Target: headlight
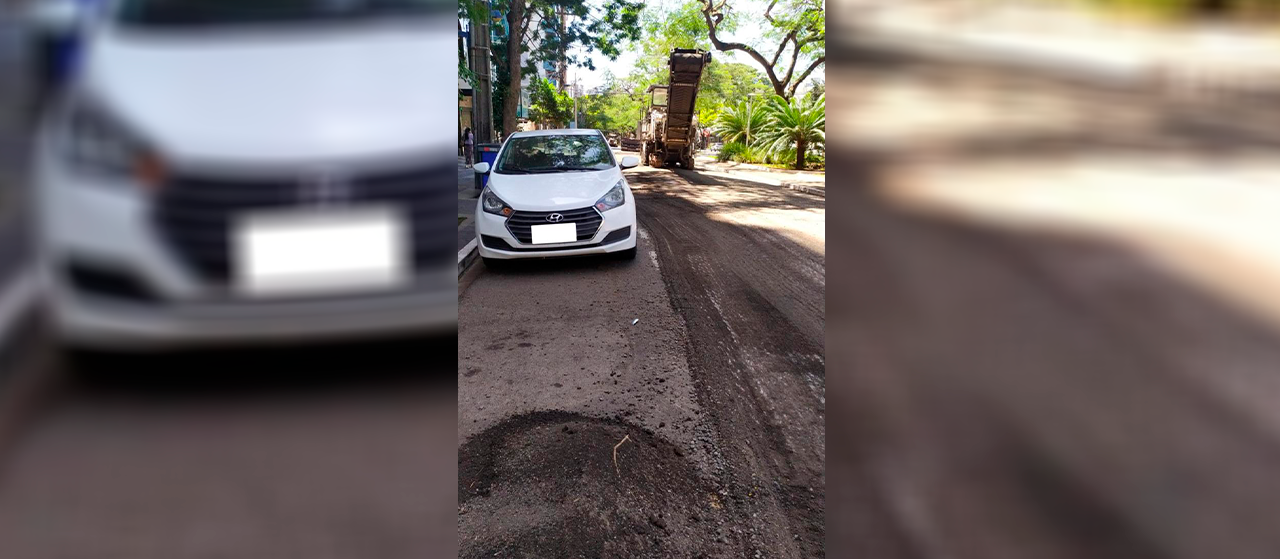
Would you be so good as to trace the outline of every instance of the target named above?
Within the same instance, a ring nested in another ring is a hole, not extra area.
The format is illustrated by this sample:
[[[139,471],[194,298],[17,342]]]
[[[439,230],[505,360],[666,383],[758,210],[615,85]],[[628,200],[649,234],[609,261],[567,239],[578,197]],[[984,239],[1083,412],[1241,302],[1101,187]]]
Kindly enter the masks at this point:
[[[623,180],[619,180],[608,192],[595,203],[595,208],[602,212],[621,206],[625,204],[625,197],[624,184]]]
[[[149,187],[158,186],[164,179],[164,169],[157,157],[124,131],[124,129],[94,107],[83,103],[75,106],[66,117],[63,146],[66,158],[77,171],[81,172],[121,178],[132,178]]]
[[[514,211],[506,203],[494,194],[490,190],[486,189],[481,197],[483,211],[487,213],[504,216],[510,216]]]

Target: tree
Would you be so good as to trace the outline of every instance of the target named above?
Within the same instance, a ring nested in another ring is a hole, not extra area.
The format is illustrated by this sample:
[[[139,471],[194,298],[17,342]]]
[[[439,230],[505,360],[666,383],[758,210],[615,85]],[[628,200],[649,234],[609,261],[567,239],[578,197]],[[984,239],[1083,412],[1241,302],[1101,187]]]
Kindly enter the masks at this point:
[[[668,82],[668,61],[671,50],[677,48],[692,48],[710,50],[714,48],[709,39],[709,29],[702,15],[700,3],[696,0],[689,0],[670,10],[656,10],[652,8],[643,13],[644,38],[639,42],[640,54],[633,73],[638,91],[642,91],[650,84]],[[726,104],[748,98],[752,94],[766,96],[773,94],[773,89],[760,70],[751,65],[723,60],[713,57],[710,64],[704,67],[696,107],[700,113],[713,112]],[[721,30],[728,32],[736,29],[736,17],[721,23]],[[699,119],[705,124],[711,121]]]
[[[716,134],[725,142],[740,142],[749,147],[758,142],[759,136],[767,126],[767,114],[764,105],[751,99],[747,99],[735,105],[729,106],[722,111],[712,127],[712,132]]]
[[[825,79],[815,77],[809,81],[811,85],[807,93],[810,97],[817,98],[825,95]]]
[[[619,45],[625,42],[638,40],[640,35],[639,19],[643,1],[612,0],[496,0],[490,5],[505,14],[504,51],[501,57],[494,51],[494,63],[505,66],[506,82],[501,98],[502,115],[500,119],[504,136],[510,135],[516,128],[522,80],[526,73],[534,73],[537,64],[544,61],[558,62],[594,69],[590,56],[597,51],[612,60],[620,54]],[[488,17],[480,7],[466,10],[470,17]],[[587,51],[582,57],[567,54],[577,48]],[[471,4],[483,6],[483,2],[467,2]]]
[[[722,38],[725,33],[732,32],[736,20],[728,0],[697,0],[708,32],[708,38],[715,49],[723,52],[738,51],[746,53],[763,69],[776,95],[788,100],[794,96],[797,88],[817,68],[825,63],[825,12],[823,0],[771,0],[763,15],[769,26],[766,38],[778,43],[773,55],[770,59],[757,47],[743,42],[727,41]],[[797,75],[796,70],[802,65],[806,66]],[[782,56],[789,52],[789,61]]]
[[[767,124],[760,135],[761,142],[770,152],[777,153],[786,151],[794,147],[796,159],[794,165],[794,169],[804,169],[806,149],[812,145],[825,145],[825,94],[815,98],[804,96],[790,101],[776,95],[766,107]]]
[[[765,80],[760,71],[750,65],[734,62],[717,61],[713,59],[712,63],[705,68],[697,104],[699,110],[716,110],[728,104],[732,104],[753,97],[767,98],[773,94],[772,89]]]
[[[539,77],[530,83],[531,95],[531,102],[530,113],[531,119],[545,127],[558,128],[562,127],[573,118],[574,101],[571,96],[557,89],[548,79]]]
[[[583,126],[587,128],[595,128],[611,133],[625,135],[635,131],[641,113],[642,107],[640,96],[618,89],[603,89],[578,100],[584,116]]]

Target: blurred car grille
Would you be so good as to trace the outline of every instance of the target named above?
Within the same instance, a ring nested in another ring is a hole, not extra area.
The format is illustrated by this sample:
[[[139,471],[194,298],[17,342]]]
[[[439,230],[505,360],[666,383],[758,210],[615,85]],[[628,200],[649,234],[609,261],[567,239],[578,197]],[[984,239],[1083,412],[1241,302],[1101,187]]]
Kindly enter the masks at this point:
[[[602,216],[592,207],[578,209],[542,212],[524,211],[516,210],[506,223],[508,230],[521,244],[532,244],[532,226],[552,224],[547,217],[555,213],[561,214],[564,218],[557,223],[575,223],[577,227],[577,241],[589,240],[595,236],[603,220]]]
[[[155,207],[154,221],[163,239],[178,258],[203,280],[218,284],[227,283],[233,274],[232,230],[233,219],[248,211],[316,207],[299,197],[300,183],[298,178],[277,180],[246,180],[201,176],[180,176],[171,180],[159,193]],[[339,207],[376,203],[396,205],[409,217],[414,270],[445,266],[452,262],[456,233],[455,183],[454,170],[451,165],[395,173],[355,177],[349,181],[349,188]]]

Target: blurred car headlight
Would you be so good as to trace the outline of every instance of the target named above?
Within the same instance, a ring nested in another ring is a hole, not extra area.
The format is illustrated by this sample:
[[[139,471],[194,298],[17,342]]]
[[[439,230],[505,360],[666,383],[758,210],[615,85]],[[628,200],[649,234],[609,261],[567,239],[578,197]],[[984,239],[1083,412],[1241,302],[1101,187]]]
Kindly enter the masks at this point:
[[[625,199],[624,184],[623,180],[619,180],[610,190],[595,203],[595,208],[601,212],[616,208],[625,204]]]
[[[484,212],[496,215],[509,216],[513,213],[513,209],[508,206],[507,204],[491,191],[486,189],[481,197],[483,210]]]
[[[77,172],[117,179],[133,179],[142,186],[152,188],[160,185],[164,178],[164,168],[159,158],[109,116],[96,106],[85,102],[77,102],[67,114],[62,137],[62,147],[65,158]]]

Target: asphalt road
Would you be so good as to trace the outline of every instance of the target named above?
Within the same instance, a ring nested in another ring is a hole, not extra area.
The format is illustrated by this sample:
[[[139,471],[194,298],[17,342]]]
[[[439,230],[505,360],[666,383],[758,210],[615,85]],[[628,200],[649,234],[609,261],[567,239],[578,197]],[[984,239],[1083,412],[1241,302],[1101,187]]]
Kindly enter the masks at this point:
[[[823,290],[824,211],[822,199],[772,187],[643,167],[627,173],[637,199],[641,235],[638,259],[626,263],[602,258],[535,262],[496,272],[479,265],[463,278],[460,302],[458,531],[462,557],[815,557],[824,555],[824,455]]]

